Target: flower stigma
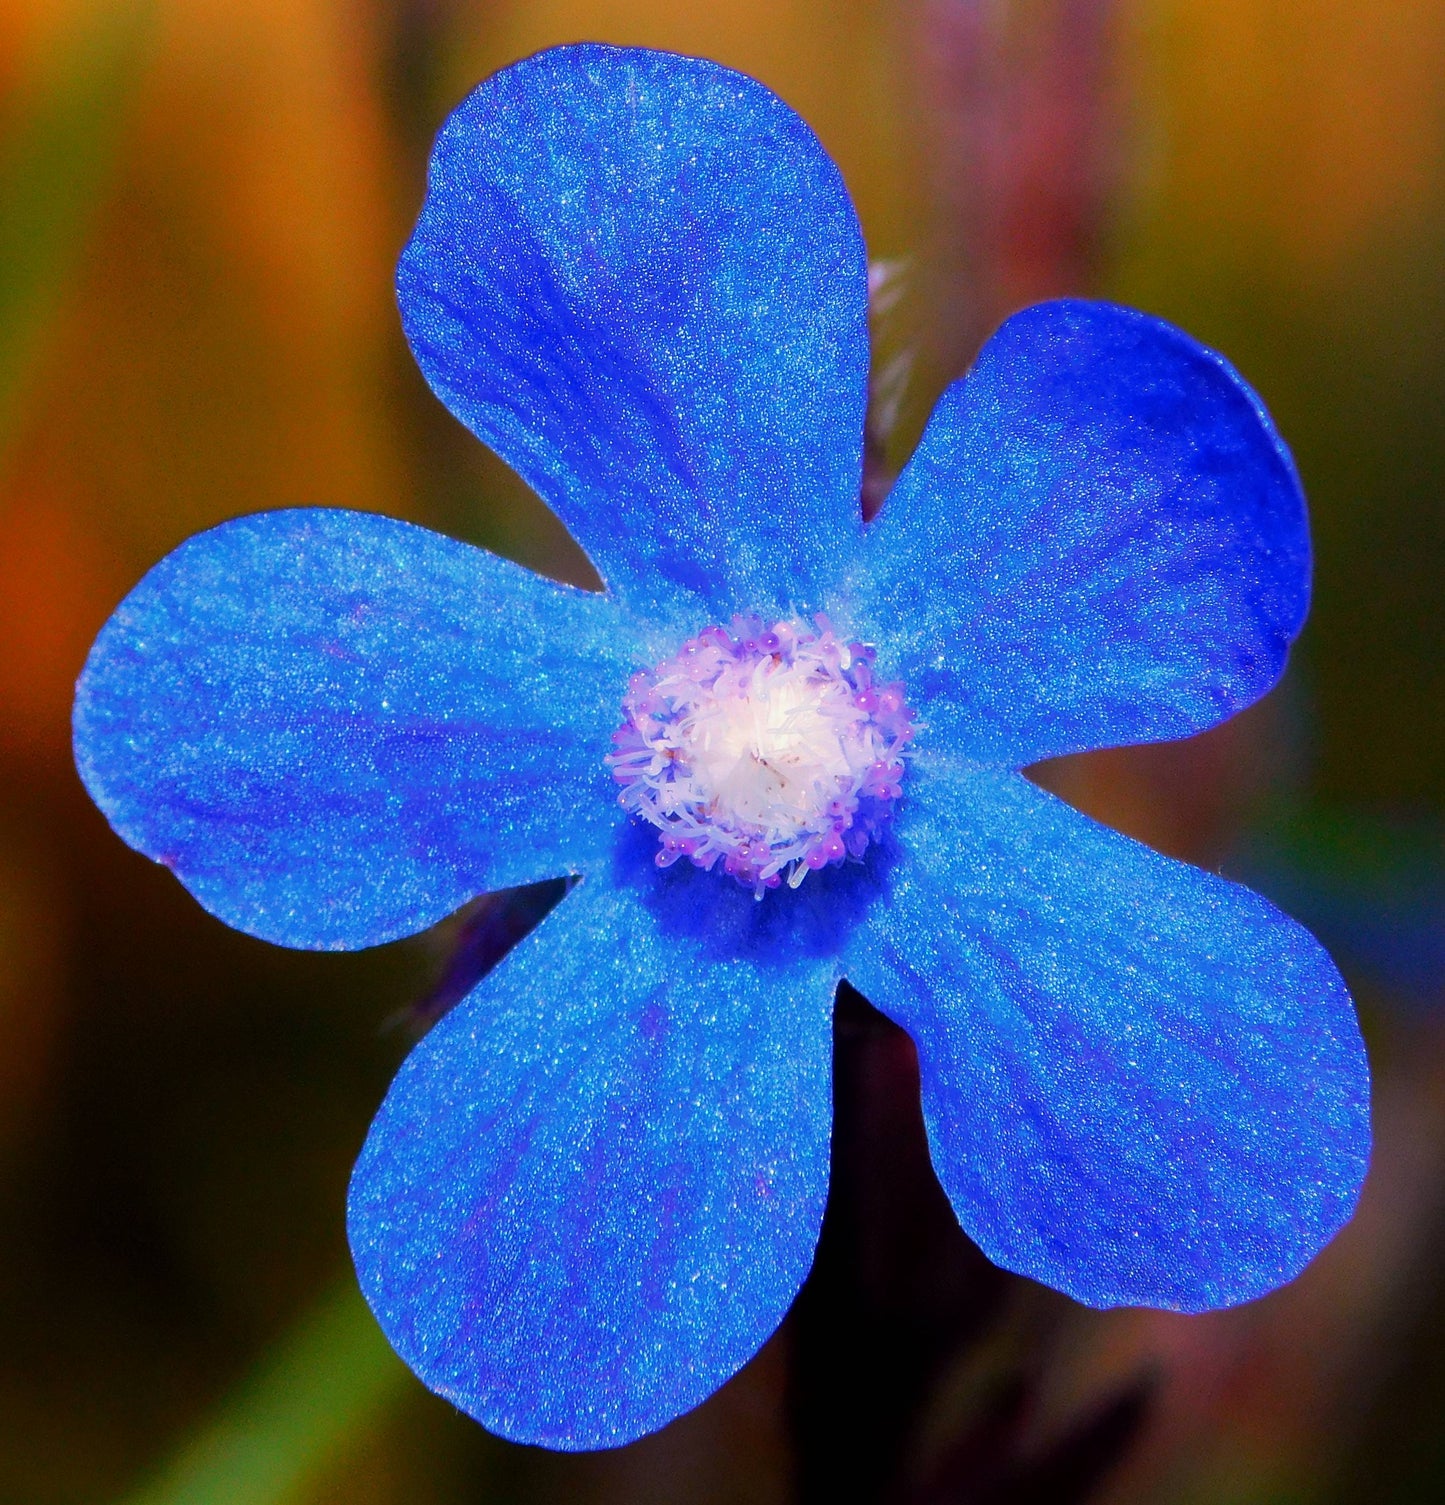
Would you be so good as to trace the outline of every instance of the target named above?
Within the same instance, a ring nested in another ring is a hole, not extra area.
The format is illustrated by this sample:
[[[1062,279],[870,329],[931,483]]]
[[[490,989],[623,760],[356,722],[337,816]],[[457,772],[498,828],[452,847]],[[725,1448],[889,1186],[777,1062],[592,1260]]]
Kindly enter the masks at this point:
[[[765,624],[758,616],[735,616],[730,629],[712,625],[684,643],[676,655],[631,677],[623,703],[624,718],[607,761],[621,787],[621,806],[659,829],[656,864],[664,869],[683,857],[707,871],[717,865],[760,898],[768,888],[799,885],[810,871],[862,857],[870,843],[881,838],[900,795],[907,751],[916,729],[900,683],[878,681],[872,646],[839,640],[826,616],[817,615],[811,626],[796,618]]]

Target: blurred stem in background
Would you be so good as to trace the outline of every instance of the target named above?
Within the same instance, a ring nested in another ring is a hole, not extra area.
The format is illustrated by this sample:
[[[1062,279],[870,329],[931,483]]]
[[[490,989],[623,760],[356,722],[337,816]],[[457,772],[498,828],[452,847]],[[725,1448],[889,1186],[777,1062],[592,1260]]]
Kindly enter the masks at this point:
[[[944,345],[943,362],[951,377],[965,370],[982,342],[1008,314],[1039,300],[1096,292],[1127,166],[1125,90],[1119,43],[1125,10],[1118,0],[919,0],[913,67],[925,93],[933,235],[930,317]]]
[[[284,1505],[309,1487],[323,1482],[341,1455],[378,1422],[379,1417],[417,1385],[387,1344],[349,1273],[283,1337],[150,1485],[129,1497],[128,1505]]]
[[[0,147],[0,476],[15,439],[23,406],[48,349],[65,296],[76,280],[96,221],[108,201],[108,187],[125,145],[127,125],[148,58],[155,20],[152,0],[130,0],[126,3],[92,7],[59,33],[46,38],[42,55],[29,60],[28,76],[10,100],[6,133]]]

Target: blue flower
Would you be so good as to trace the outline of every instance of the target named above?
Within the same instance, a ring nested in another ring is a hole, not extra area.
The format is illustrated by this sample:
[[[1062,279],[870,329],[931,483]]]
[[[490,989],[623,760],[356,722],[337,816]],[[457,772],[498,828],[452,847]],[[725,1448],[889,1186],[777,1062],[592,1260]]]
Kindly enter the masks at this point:
[[[150,572],[101,632],[78,688],[74,737],[81,776],[117,831],[233,927],[293,948],[362,948],[423,930],[480,892],[568,873],[582,879],[549,918],[420,1042],[400,1069],[355,1167],[348,1228],[362,1285],[391,1342],[428,1385],[504,1436],[569,1450],[626,1443],[698,1404],[756,1351],[785,1313],[810,1265],[828,1188],[832,999],[845,976],[917,1041],[932,1159],[963,1227],[992,1260],[1101,1308],[1125,1303],[1197,1312],[1251,1299],[1294,1277],[1351,1214],[1369,1155],[1367,1066],[1351,1003],[1333,964],[1309,934],[1250,891],[1151,852],[1070,810],[1016,771],[1053,754],[1194,734],[1251,703],[1276,681],[1308,607],[1309,551],[1304,503],[1290,459],[1259,401],[1222,359],[1155,318],[1097,302],[1046,303],[1010,318],[942,401],[878,521],[864,528],[858,505],[868,362],[865,249],[840,176],[804,123],[757,83],[706,61],[582,45],[519,62],[477,88],[439,135],[425,205],[397,278],[407,337],[436,394],[548,500],[598,566],[604,595],[562,587],[470,546],[377,515],[305,509],[242,518],[190,540]]]

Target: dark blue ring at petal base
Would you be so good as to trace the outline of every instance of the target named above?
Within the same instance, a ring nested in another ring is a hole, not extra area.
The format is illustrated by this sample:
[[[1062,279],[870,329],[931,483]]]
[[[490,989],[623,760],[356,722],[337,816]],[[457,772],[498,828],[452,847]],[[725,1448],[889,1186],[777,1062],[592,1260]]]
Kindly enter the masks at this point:
[[[634,817],[620,826],[610,868],[610,882],[634,895],[657,917],[659,932],[704,945],[717,959],[744,958],[765,969],[773,960],[783,964],[796,955],[837,956],[876,902],[886,895],[890,871],[905,856],[891,830],[859,859],[812,871],[795,890],[785,884],[758,897],[717,868],[705,872],[684,859],[663,870],[654,862],[658,846],[656,828]]]

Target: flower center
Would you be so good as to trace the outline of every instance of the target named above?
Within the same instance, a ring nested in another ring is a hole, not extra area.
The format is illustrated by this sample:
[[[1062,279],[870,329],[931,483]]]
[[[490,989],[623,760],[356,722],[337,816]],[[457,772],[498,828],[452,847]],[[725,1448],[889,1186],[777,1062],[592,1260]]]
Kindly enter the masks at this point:
[[[624,718],[607,761],[622,788],[619,803],[661,832],[656,863],[665,868],[684,856],[706,870],[717,865],[760,896],[786,879],[795,888],[811,870],[862,856],[870,842],[880,838],[901,790],[905,752],[915,730],[901,684],[877,682],[872,647],[839,641],[826,617],[817,616],[811,627],[794,618],[765,626],[758,617],[735,617],[731,630],[712,625],[685,643],[675,656],[631,678],[623,704]]]

